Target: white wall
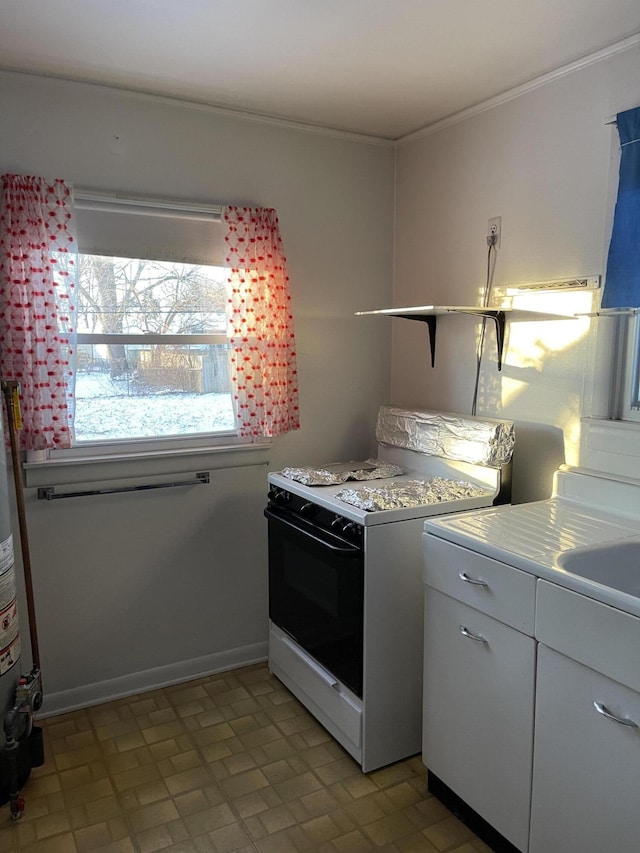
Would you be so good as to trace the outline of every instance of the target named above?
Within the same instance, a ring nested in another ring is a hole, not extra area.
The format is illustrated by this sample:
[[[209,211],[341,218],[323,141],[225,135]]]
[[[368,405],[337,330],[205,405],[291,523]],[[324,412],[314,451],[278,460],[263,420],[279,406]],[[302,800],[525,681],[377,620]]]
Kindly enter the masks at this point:
[[[640,55],[636,48],[575,72],[492,109],[397,146],[395,291],[391,289],[394,203],[394,150],[387,145],[242,119],[191,106],[106,89],[13,74],[0,74],[0,169],[63,177],[80,186],[185,199],[272,206],[278,210],[292,283],[301,388],[302,430],[274,442],[271,467],[349,458],[371,452],[375,413],[382,402],[469,413],[472,400],[477,326],[468,317],[440,320],[435,369],[429,366],[426,328],[410,321],[352,317],[354,311],[393,305],[478,304],[485,281],[487,218],[502,216],[502,243],[495,268],[494,287],[602,273],[614,194],[617,134],[604,122],[618,111],[637,105],[640,88]],[[267,614],[266,591],[265,465],[212,471],[213,485],[173,491],[39,503],[34,488],[27,491],[41,647],[48,706],[60,708],[249,659],[264,652]],[[493,367],[493,330],[480,381],[479,413],[516,419],[515,501],[547,496],[553,471],[561,461],[579,461],[580,415],[590,404],[584,385],[593,372],[594,322],[582,320],[510,326],[502,374]],[[534,307],[559,308],[542,295]],[[171,466],[158,466],[154,473],[161,478]]]
[[[618,112],[638,105],[640,88],[640,52],[634,47],[430,134],[404,141],[398,149],[395,305],[479,304],[486,278],[488,218],[502,216],[502,239],[494,271],[493,288],[603,273],[612,205],[616,187],[617,132],[604,123]],[[551,474],[560,462],[579,462],[580,418],[585,402],[584,382],[593,374],[594,328],[599,321],[582,321],[529,325],[511,324],[503,373],[499,373],[490,358],[485,359],[481,380],[478,413],[515,419],[517,428],[517,448],[514,460],[514,500],[546,498],[551,487]],[[439,322],[436,367],[427,366],[426,331],[419,323],[393,320],[392,396],[394,403],[469,413],[473,394],[477,324],[468,318],[447,318]],[[539,310],[556,309],[560,304],[541,294],[528,305]],[[583,310],[584,302],[574,298],[557,310]]]
[[[373,450],[373,432],[378,405],[389,400],[391,330],[354,316],[354,311],[391,304],[394,151],[391,146],[343,135],[313,132],[228,116],[209,109],[97,87],[8,73],[0,74],[0,170],[59,177],[79,186],[163,197],[276,207],[291,276],[301,394],[301,430],[277,440],[271,452],[271,467],[356,458]],[[266,524],[261,512],[266,492],[266,467],[259,465],[212,472],[212,486],[51,502],[37,501],[35,489],[26,490],[43,672],[49,708],[60,708],[182,676],[264,654],[267,622],[266,579]],[[168,468],[160,462],[154,473],[161,478]]]

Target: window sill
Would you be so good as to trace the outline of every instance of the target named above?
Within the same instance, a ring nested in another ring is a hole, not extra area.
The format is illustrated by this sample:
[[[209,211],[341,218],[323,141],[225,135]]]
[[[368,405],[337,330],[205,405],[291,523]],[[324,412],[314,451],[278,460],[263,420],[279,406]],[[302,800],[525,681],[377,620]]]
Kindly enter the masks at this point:
[[[126,452],[116,452],[106,455],[82,455],[23,462],[26,488],[33,488],[96,482],[172,475],[227,468],[269,465],[271,443],[226,445]]]

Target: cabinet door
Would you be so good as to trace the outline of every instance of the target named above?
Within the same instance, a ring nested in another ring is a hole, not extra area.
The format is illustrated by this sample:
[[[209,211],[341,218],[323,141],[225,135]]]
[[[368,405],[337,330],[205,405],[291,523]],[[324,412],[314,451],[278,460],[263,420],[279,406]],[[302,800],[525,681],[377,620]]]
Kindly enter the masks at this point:
[[[535,640],[427,586],[425,600],[425,653],[424,676],[423,755],[426,766],[483,818],[520,850],[527,850],[530,807],[535,665]]]
[[[549,853],[556,850],[565,853],[638,853],[640,846],[640,729],[610,720],[596,710],[594,703],[598,703],[616,715],[640,722],[640,695],[631,690],[540,644],[539,648],[530,853]]]

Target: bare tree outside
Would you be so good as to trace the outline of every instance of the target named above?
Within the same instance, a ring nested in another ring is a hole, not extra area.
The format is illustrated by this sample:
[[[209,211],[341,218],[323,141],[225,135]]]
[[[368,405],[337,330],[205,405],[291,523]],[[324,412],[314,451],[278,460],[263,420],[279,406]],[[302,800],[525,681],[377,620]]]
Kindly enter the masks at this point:
[[[104,433],[111,438],[223,430],[233,428],[226,345],[189,341],[192,335],[224,335],[226,324],[226,269],[171,262],[81,254],[78,259],[79,285],[78,314],[78,333],[82,335],[122,335],[122,342],[83,343],[78,346],[77,377],[76,434],[93,440]],[[121,422],[118,427],[104,427],[105,413],[117,415]],[[159,336],[184,336],[184,342],[163,343]],[[140,336],[149,336],[149,343],[140,340]],[[214,407],[223,414],[211,414]],[[103,406],[109,399],[110,409]]]
[[[78,331],[99,333],[156,334],[202,334],[223,330],[226,304],[225,271],[221,268],[142,260],[124,259],[93,255],[79,255],[79,286]]]

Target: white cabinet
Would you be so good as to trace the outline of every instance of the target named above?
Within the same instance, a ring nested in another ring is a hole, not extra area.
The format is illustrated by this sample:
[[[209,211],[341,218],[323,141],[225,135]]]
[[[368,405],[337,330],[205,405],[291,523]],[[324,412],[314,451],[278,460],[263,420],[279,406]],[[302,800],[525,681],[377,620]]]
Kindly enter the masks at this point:
[[[530,853],[548,853],[553,850],[569,853],[600,853],[605,850],[620,853],[636,853],[640,848],[640,815],[638,810],[640,778],[640,730],[606,718],[596,710],[595,704],[619,717],[640,721],[640,695],[594,671],[540,644],[536,712],[536,730]]]
[[[635,853],[640,849],[640,813],[639,809],[640,767],[640,690],[637,650],[640,646],[640,619],[549,583],[539,581],[537,632],[540,640],[538,665],[530,853],[548,853],[554,849],[566,853],[600,853],[604,851]]]
[[[538,574],[521,571],[469,548],[460,546],[429,532],[423,536],[425,595],[425,636],[423,758],[428,769],[521,853],[638,853],[640,846],[640,617],[598,600],[598,585],[586,586],[586,594],[567,588],[562,571],[541,564]]]
[[[425,534],[425,644],[423,732],[423,761],[433,774],[520,851],[527,851],[530,807],[536,644],[532,636],[535,601],[535,577],[431,536]],[[513,627],[514,623],[521,629],[528,629],[530,636]]]

